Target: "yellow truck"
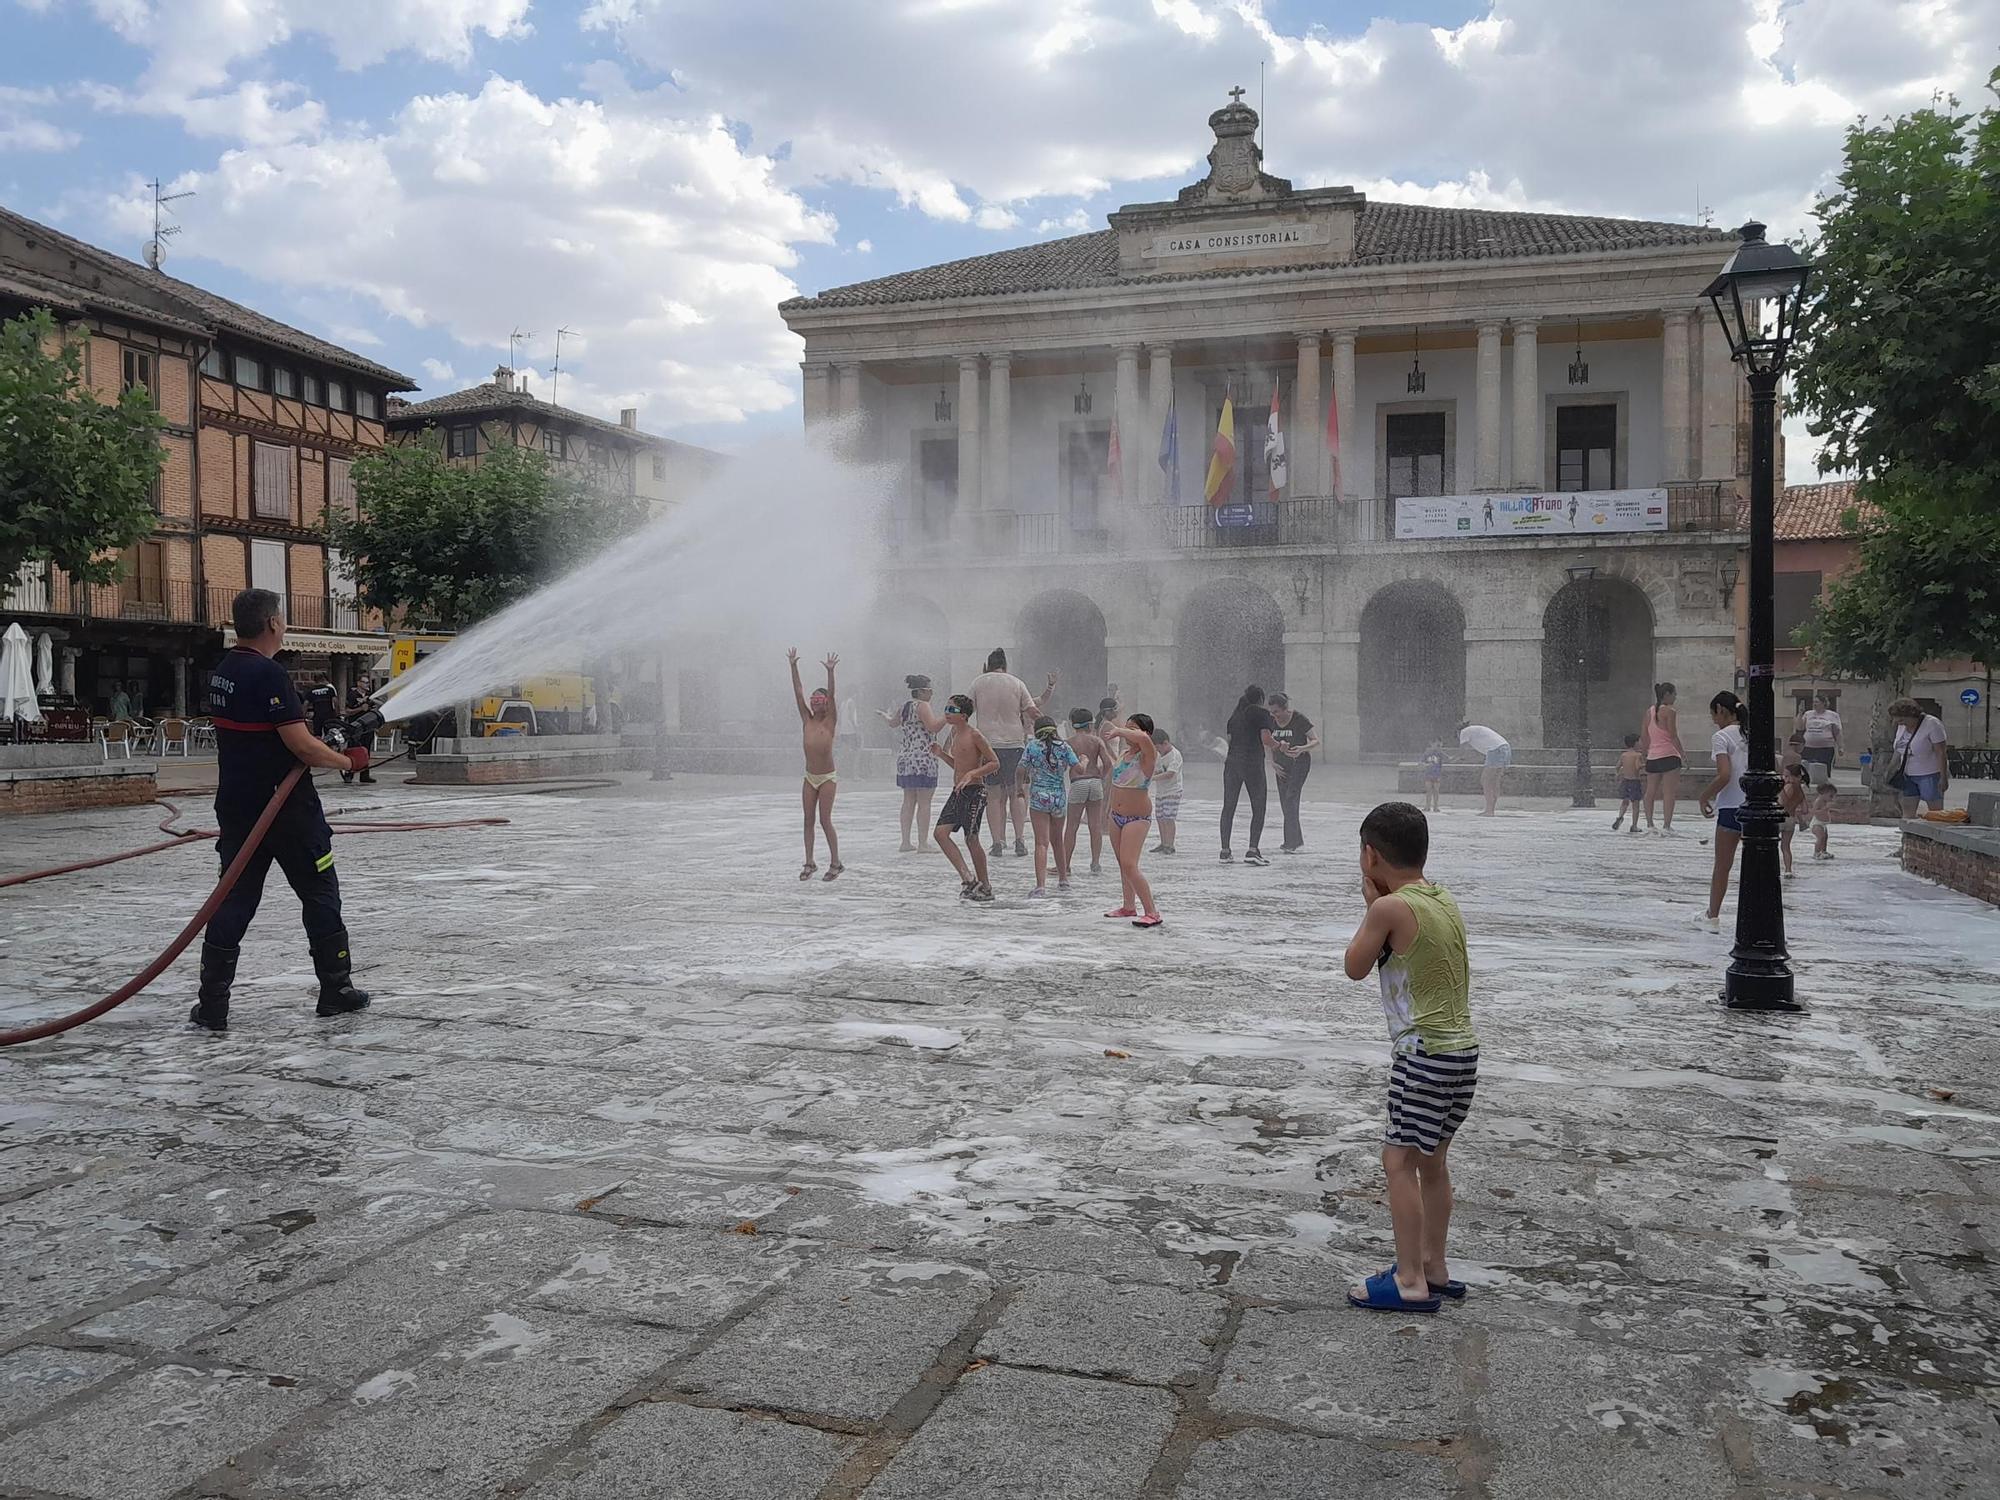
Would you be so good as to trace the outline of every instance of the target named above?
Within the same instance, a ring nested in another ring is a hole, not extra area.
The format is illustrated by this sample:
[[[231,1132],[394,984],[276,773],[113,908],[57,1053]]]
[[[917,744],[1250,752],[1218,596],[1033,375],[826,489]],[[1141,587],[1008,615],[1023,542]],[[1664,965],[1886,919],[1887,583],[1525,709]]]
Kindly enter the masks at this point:
[[[599,706],[594,678],[579,673],[541,675],[524,679],[473,703],[473,734],[480,737],[523,734],[583,734],[598,718]],[[447,633],[398,637],[389,653],[391,680],[402,675],[455,638]]]

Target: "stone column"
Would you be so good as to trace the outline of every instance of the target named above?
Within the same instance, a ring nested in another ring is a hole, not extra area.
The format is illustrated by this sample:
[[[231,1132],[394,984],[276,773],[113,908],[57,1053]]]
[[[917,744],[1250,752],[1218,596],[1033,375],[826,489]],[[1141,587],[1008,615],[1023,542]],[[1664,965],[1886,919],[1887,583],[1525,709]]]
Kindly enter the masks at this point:
[[[837,399],[837,415],[844,419],[856,418],[862,413],[862,367],[859,361],[840,361],[835,364]]]
[[[968,516],[979,507],[981,499],[981,470],[980,355],[969,354],[958,357],[959,389],[957,404],[958,426],[958,486],[957,503],[960,514]]]
[[[1544,740],[1541,711],[1542,633],[1536,625],[1495,628],[1468,623],[1466,634],[1466,716],[1473,722],[1487,724],[1517,747],[1541,746]]]
[[[1736,470],[1736,420],[1741,381],[1719,322],[1712,317],[1701,321],[1701,393],[1699,477],[1704,480],[1733,481]]]
[[[999,351],[989,356],[987,457],[984,494],[988,508],[1014,511],[1010,471],[1011,413],[1011,354]]]
[[[173,717],[184,719],[187,715],[187,694],[190,666],[190,658],[183,656],[172,657],[174,673],[173,706],[172,711]]]
[[[1502,386],[1501,325],[1495,322],[1480,324],[1477,331],[1476,391],[1476,441],[1474,475],[1474,488],[1478,490],[1498,489],[1501,484]]]
[[[59,691],[64,695],[74,699],[77,691],[76,682],[78,660],[81,654],[80,648],[66,646],[59,648],[59,662],[57,683]]]
[[[1352,764],[1360,754],[1360,726],[1358,709],[1359,661],[1359,631],[1328,631],[1323,648],[1321,713],[1314,716],[1329,760]]]
[[[1173,405],[1172,356],[1170,344],[1162,342],[1148,345],[1148,397],[1150,437],[1144,453],[1151,481],[1146,488],[1160,504],[1171,504],[1171,481],[1159,463],[1168,415]],[[1186,442],[1185,435],[1179,435],[1179,441]]]
[[[1149,488],[1142,479],[1145,444],[1140,434],[1142,425],[1138,370],[1140,346],[1136,344],[1120,344],[1116,350],[1116,396],[1114,405],[1120,456],[1120,495],[1127,505],[1137,504],[1147,494]]]
[[[1539,376],[1537,322],[1528,319],[1515,321],[1513,327],[1513,383],[1512,482],[1516,488],[1538,492],[1545,487],[1543,448],[1543,428]]]
[[[1691,478],[1689,421],[1690,407],[1689,347],[1691,314],[1683,309],[1668,309],[1663,314],[1662,439],[1663,465],[1662,479],[1670,482]]]
[[[1290,428],[1286,434],[1292,493],[1304,496],[1325,495],[1324,468],[1320,458],[1322,414],[1320,394],[1321,334],[1315,331],[1297,334],[1297,359]]]
[[[809,433],[819,428],[832,413],[832,365],[824,361],[807,361],[802,364],[803,386],[803,418],[805,429]]]
[[[1333,334],[1332,359],[1333,400],[1337,409],[1340,453],[1328,455],[1330,492],[1341,498],[1351,499],[1366,490],[1372,493],[1372,481],[1359,474],[1352,458],[1358,440],[1355,359],[1356,331],[1336,330]]]

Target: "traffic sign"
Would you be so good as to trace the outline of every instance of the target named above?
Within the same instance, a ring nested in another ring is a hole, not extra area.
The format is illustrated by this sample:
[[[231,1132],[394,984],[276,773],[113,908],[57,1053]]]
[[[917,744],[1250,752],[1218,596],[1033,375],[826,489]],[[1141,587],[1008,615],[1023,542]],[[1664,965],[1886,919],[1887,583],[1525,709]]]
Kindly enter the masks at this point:
[[[1981,701],[1981,693],[1977,688],[1968,687],[1960,693],[1960,702],[1967,707],[1977,706]]]

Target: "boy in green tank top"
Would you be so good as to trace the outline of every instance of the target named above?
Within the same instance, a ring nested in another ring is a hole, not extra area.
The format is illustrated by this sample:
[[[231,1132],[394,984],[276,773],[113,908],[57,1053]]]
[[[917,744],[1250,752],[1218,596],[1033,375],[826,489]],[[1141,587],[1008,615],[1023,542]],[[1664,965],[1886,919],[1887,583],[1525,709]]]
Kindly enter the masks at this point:
[[[1478,1043],[1470,1022],[1468,953],[1463,919],[1449,891],[1425,879],[1429,827],[1422,811],[1405,802],[1378,805],[1361,823],[1360,869],[1367,913],[1345,952],[1345,973],[1356,981],[1376,970],[1393,1049],[1383,1153],[1397,1262],[1348,1293],[1351,1305],[1371,1310],[1435,1313],[1444,1298],[1463,1299],[1467,1288],[1449,1277],[1444,1245],[1453,1201],[1446,1156],[1453,1137],[1468,1115],[1476,1087]]]

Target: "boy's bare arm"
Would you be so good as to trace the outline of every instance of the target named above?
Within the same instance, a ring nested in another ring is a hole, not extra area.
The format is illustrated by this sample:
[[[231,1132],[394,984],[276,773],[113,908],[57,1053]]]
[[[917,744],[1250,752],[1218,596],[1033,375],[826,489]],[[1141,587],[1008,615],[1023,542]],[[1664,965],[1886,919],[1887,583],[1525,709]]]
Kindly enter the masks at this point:
[[[799,672],[799,655],[796,648],[790,648],[787,653],[797,709],[802,720],[808,719],[810,715]]]
[[[828,711],[829,721],[837,724],[838,720],[839,701],[835,683],[835,670],[838,660],[837,654],[830,654],[823,662],[826,673],[826,690],[829,698]]]
[[[1350,980],[1365,980],[1383,957],[1385,950],[1395,951],[1399,938],[1404,951],[1414,939],[1415,918],[1407,903],[1385,894],[1372,894],[1366,915],[1347,947],[1344,957],[1344,971]]]

